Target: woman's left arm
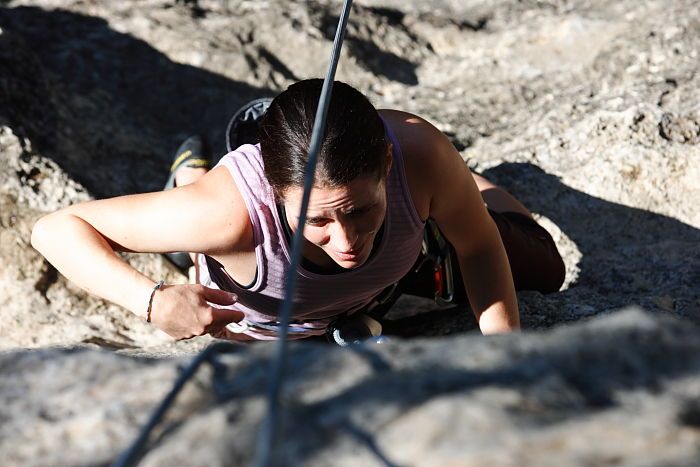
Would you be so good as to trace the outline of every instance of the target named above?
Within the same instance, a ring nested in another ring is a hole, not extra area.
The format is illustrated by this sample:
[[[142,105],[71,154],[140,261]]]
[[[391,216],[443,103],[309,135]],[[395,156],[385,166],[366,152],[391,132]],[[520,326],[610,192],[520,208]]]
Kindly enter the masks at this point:
[[[508,259],[498,229],[488,212],[468,166],[445,135],[425,121],[430,128],[421,129],[431,141],[432,151],[425,161],[425,174],[429,174],[428,185],[431,195],[429,213],[456,251],[466,291],[472,308],[483,334],[503,333],[520,329],[518,305]]]

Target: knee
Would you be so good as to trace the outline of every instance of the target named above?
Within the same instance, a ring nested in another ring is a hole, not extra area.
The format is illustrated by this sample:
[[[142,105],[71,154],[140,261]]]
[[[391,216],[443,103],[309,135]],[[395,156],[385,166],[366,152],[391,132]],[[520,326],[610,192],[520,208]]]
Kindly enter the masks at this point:
[[[549,263],[545,269],[545,273],[542,274],[541,282],[537,290],[543,293],[552,293],[560,290],[565,280],[566,270],[564,262],[555,245],[551,246],[554,250],[548,260]]]
[[[517,254],[509,254],[509,260],[516,290],[534,290],[543,293],[550,293],[558,291],[564,283],[566,271],[565,264],[558,250],[554,241],[548,233],[543,232],[538,236],[529,240]]]

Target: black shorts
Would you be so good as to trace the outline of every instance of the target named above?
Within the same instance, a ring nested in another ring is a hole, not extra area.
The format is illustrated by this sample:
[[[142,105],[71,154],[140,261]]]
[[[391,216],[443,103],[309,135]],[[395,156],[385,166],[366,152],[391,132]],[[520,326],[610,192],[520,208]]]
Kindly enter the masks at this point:
[[[546,293],[558,291],[564,281],[565,273],[564,263],[550,234],[531,217],[515,212],[507,212],[499,213],[489,210],[489,213],[496,224],[506,250],[516,290],[534,290]],[[434,298],[434,276],[433,265],[427,261],[417,271],[407,274],[399,283],[400,290],[405,294]],[[459,267],[458,259],[451,247],[454,284],[454,303],[468,303]]]

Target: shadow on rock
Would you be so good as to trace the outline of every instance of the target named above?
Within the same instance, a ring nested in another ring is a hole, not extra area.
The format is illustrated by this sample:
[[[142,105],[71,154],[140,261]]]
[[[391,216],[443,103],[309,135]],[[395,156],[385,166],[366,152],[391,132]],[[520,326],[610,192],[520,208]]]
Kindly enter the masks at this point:
[[[529,163],[505,163],[484,172],[484,176],[507,189],[531,209],[548,217],[576,244],[582,255],[579,265],[579,277],[564,294],[568,294],[587,289],[601,298],[602,307],[597,303],[589,303],[594,308],[612,308],[634,303],[639,304],[650,310],[670,312],[700,321],[696,288],[700,280],[700,230],[670,217],[600,199],[567,186],[556,177]]]
[[[49,11],[34,7],[0,8],[0,106],[14,131],[30,140],[34,150],[55,160],[70,176],[83,184],[99,198],[127,193],[159,190],[164,182],[172,154],[184,137],[192,133],[203,133],[213,142],[215,154],[222,155],[224,150],[224,131],[227,120],[238,107],[253,98],[274,94],[273,90],[256,88],[195,67],[176,63],[144,41],[112,29],[104,19],[60,10]]]
[[[567,186],[556,177],[529,163],[505,163],[484,172],[484,176],[507,189],[531,209],[548,217],[575,243],[581,254],[578,277],[567,290],[545,295],[535,292],[518,292],[522,328],[547,328],[559,323],[573,321],[633,304],[639,305],[650,311],[675,314],[700,324],[700,304],[697,293],[697,285],[700,281],[700,230],[670,217],[600,199]],[[469,307],[461,305],[443,309],[435,309],[417,315],[386,320],[383,325],[385,334],[406,337],[446,335],[478,330],[478,326]]]
[[[486,352],[503,352],[491,368],[455,368],[448,361],[458,355],[478,358],[475,352],[466,350],[468,343],[488,346],[487,340],[424,341],[425,349],[409,354],[398,354],[397,360],[411,358],[411,366],[372,374],[333,396],[314,403],[294,407],[293,425],[287,426],[288,438],[299,436],[285,447],[310,455],[315,449],[333,442],[341,433],[357,437],[347,426],[347,422],[360,421],[365,447],[383,459],[390,453],[376,452],[375,437],[396,420],[397,415],[424,409],[429,400],[452,396],[452,408],[460,398],[468,404],[479,400],[476,393],[485,389],[517,392],[520,402],[505,405],[510,426],[531,430],[559,427],[578,422],[608,410],[634,410],[634,393],[641,389],[657,394],[663,393],[663,385],[675,380],[681,381],[697,371],[699,359],[687,357],[698,344],[695,326],[667,317],[657,317],[636,309],[629,309],[596,320],[561,328],[546,334],[518,336],[504,339]],[[433,355],[443,355],[443,362],[434,360],[425,366],[426,347],[435,345]],[[683,415],[696,413],[692,409],[680,411]],[[315,436],[322,432],[323,443]]]
[[[345,45],[350,55],[358,61],[366,70],[375,75],[384,77],[390,80],[413,86],[418,84],[418,77],[416,73],[417,64],[384,49],[368,38],[372,35],[355,25],[351,17],[345,40]],[[377,8],[368,8],[367,10],[382,18],[395,28],[405,29],[401,24],[402,12],[396,10]],[[336,25],[339,18],[331,14],[322,16],[320,23],[320,31],[331,42],[334,38]]]
[[[478,324],[470,308],[466,305],[456,305],[451,307],[432,310],[411,316],[385,320],[382,322],[384,335],[408,338],[414,337],[443,336],[458,333],[463,333],[471,331],[478,331]]]

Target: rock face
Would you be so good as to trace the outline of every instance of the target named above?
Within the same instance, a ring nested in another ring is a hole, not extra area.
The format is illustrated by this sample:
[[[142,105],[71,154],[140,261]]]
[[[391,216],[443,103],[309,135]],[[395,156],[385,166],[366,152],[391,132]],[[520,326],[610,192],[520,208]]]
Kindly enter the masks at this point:
[[[338,77],[365,91],[378,107],[402,108],[426,117],[447,133],[472,167],[509,189],[539,216],[540,222],[554,234],[567,265],[567,282],[561,292],[547,296],[525,292],[519,295],[524,326],[537,329],[635,303],[651,311],[670,312],[699,323],[700,233],[700,155],[697,87],[700,13],[693,1],[607,2],[434,2],[412,6],[389,0],[364,0],[354,5]],[[172,151],[188,133],[206,134],[219,154],[224,153],[223,132],[228,117],[249,98],[275,94],[297,79],[323,75],[339,6],[336,2],[230,2],[208,1],[87,2],[9,1],[0,11],[0,201],[1,205],[0,296],[4,348],[95,342],[117,348],[161,344],[167,341],[115,307],[77,291],[27,246],[31,224],[41,214],[84,199],[160,189]],[[403,327],[402,334],[436,335],[473,329],[474,322],[463,311],[443,313]],[[184,281],[160,258],[143,255],[129,259],[151,276]],[[397,306],[396,316],[404,316],[425,305],[406,299]]]
[[[343,466],[374,465],[467,466],[584,466],[589,465],[696,466],[700,437],[700,335],[698,327],[678,319],[630,310],[548,331],[496,338],[452,336],[443,339],[399,341],[348,350],[304,343],[291,346],[289,375],[284,394],[284,416],[274,465]],[[70,351],[40,350],[0,354],[3,378],[0,382],[0,453],[4,465],[103,465],[113,461],[136,436],[137,431],[172,384],[180,359],[143,360],[87,349]],[[139,466],[193,465],[251,465],[264,405],[266,371],[272,347],[258,344],[217,360],[227,370],[217,380],[221,397],[214,398],[211,367],[206,364],[183,392],[159,429],[158,443],[150,447]]]
[[[554,236],[567,264],[567,280],[560,293],[519,293],[523,326],[538,333],[510,339],[483,339],[467,334],[443,340],[394,343],[375,352],[392,370],[374,372],[362,355],[306,345],[294,346],[297,375],[288,389],[294,397],[288,439],[279,454],[308,465],[379,464],[362,434],[370,433],[379,452],[398,465],[464,465],[696,465],[698,423],[696,324],[700,324],[700,98],[700,10],[695,0],[604,1],[358,0],[354,6],[337,77],[365,92],[377,107],[400,108],[426,117],[449,136],[470,166],[516,194]],[[204,338],[175,344],[122,309],[77,290],[28,245],[31,228],[38,216],[88,199],[161,189],[174,148],[190,133],[203,133],[223,155],[226,119],[251,98],[275,94],[296,80],[323,75],[340,4],[334,1],[123,0],[115,3],[77,0],[0,0],[0,349],[10,352],[2,355],[0,454],[4,464],[97,464],[112,461],[174,377],[176,361],[135,360],[90,350],[21,352],[16,348],[100,347],[151,358],[193,353],[212,341]],[[266,359],[270,348],[260,344],[230,362],[237,375],[250,381],[236,401],[216,407],[202,387],[184,395],[185,413],[198,413],[145,458],[146,465],[172,465],[189,449],[207,465],[248,463],[261,410],[262,372],[248,365]],[[401,336],[462,334],[475,328],[467,310],[440,310],[413,299],[401,299],[387,328]],[[187,281],[158,255],[124,255],[142,273],[171,282]],[[547,332],[554,325],[603,314],[631,303],[658,315],[670,314],[681,321],[631,314]],[[196,436],[211,439],[213,444],[193,446],[182,441]]]

